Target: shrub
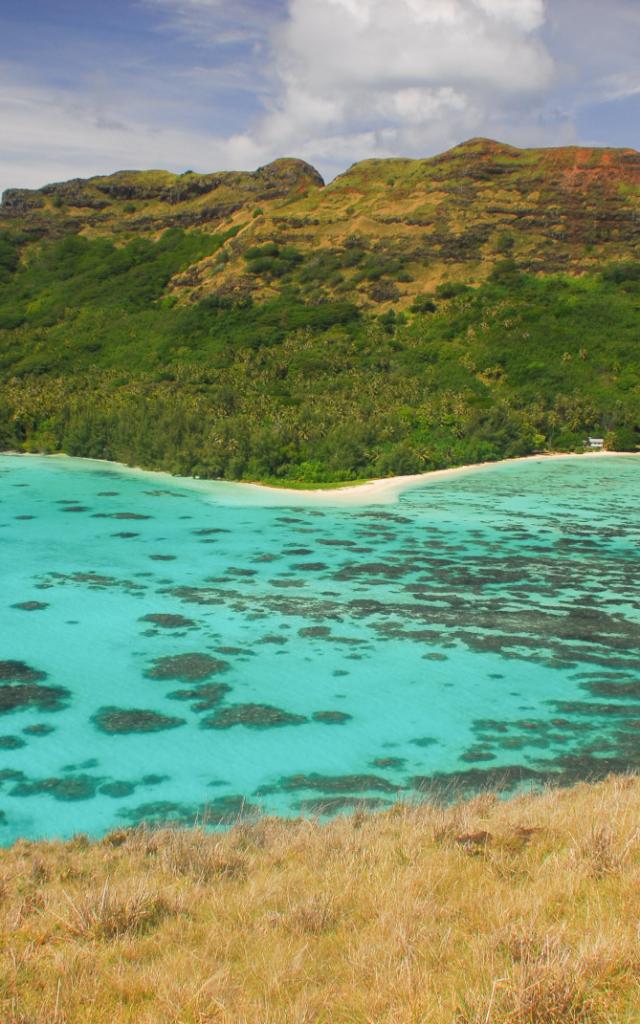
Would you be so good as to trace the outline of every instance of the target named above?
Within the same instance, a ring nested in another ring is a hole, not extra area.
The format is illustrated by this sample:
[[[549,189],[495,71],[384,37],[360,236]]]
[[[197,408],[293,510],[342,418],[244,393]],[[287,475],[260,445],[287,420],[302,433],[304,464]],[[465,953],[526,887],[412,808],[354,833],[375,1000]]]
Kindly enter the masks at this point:
[[[445,282],[437,286],[436,291],[437,297],[447,300],[457,297],[469,291],[470,289],[468,285],[458,282]],[[510,261],[501,261],[504,262],[512,262]]]
[[[396,285],[391,281],[386,280],[382,280],[375,283],[370,289],[368,295],[377,303],[389,302],[397,301],[400,297],[400,292]]]
[[[623,284],[627,282],[640,282],[640,262],[629,261],[624,263],[616,264],[606,268],[602,273],[602,277],[604,281],[615,284]]]
[[[382,476],[399,475],[411,475],[419,472],[424,469],[424,465],[415,450],[406,442],[399,442],[379,456],[375,466],[376,472]]]
[[[244,257],[246,261],[251,261],[264,258],[275,257],[279,254],[279,248],[275,243],[271,242],[262,246],[252,247],[246,250]]]
[[[11,237],[0,235],[0,282],[7,280],[14,271],[18,268],[19,262],[19,255],[16,243]]]
[[[200,829],[167,831],[157,834],[156,839],[162,865],[167,872],[177,877],[187,876],[204,885],[220,878],[243,878],[246,874],[247,868],[246,859],[228,848]]]
[[[68,930],[77,936],[110,941],[129,935],[140,935],[152,928],[171,912],[166,900],[159,893],[140,887],[124,892],[114,892],[107,882],[100,893],[91,893],[83,900],[76,902],[67,897],[73,915],[67,922]]]
[[[496,240],[495,247],[496,253],[507,255],[513,251],[515,245],[515,241],[512,235],[508,232],[502,232]]]
[[[248,262],[248,268],[249,273],[259,276],[271,274],[278,265],[277,260],[269,257],[260,257],[252,259]]]
[[[437,307],[431,295],[425,294],[416,297],[411,307],[411,312],[418,314],[433,313],[437,311]]]
[[[606,440],[606,447],[610,450],[615,451],[636,452],[640,445],[640,432],[637,427],[629,425],[622,425],[607,435]]]
[[[510,258],[506,258],[498,261],[495,265],[490,275],[489,280],[494,283],[505,285],[512,285],[516,283],[520,275],[520,270],[516,261]]]

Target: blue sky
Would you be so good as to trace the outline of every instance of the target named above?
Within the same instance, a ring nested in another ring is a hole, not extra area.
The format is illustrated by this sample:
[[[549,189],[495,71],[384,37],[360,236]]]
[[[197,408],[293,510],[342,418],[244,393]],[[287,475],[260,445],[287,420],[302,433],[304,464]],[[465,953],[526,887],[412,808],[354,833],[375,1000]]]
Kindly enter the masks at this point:
[[[329,179],[354,161],[373,156],[429,156],[471,136],[486,135],[519,145],[589,144],[640,147],[640,0],[391,0],[147,0],[0,0],[0,187],[38,187],[46,182],[134,167],[208,170],[251,169],[284,154],[305,157]]]

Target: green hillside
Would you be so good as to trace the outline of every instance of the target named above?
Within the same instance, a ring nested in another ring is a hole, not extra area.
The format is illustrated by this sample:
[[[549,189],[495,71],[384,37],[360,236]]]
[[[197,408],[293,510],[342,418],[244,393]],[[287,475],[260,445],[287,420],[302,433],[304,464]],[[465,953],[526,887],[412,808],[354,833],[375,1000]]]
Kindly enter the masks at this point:
[[[0,212],[0,447],[88,455],[203,476],[318,483],[408,472],[552,449],[580,450],[588,433],[604,434],[611,447],[634,449],[639,440],[640,154],[630,150],[520,150],[483,140],[475,140],[429,161],[381,160],[358,164],[325,188],[318,173],[302,161],[280,160],[254,173],[206,175],[135,172],[5,193]]]

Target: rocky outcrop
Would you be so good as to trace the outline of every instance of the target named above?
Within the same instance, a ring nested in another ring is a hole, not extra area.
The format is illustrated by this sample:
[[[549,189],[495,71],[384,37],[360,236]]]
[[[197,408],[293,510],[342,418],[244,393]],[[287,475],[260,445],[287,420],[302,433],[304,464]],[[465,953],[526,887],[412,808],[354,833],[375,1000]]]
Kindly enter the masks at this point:
[[[107,212],[100,220],[117,227],[117,218],[138,211],[129,207],[133,204],[165,204],[170,207],[182,207],[215,193],[220,193],[215,202],[206,204],[204,208],[186,212],[186,216],[180,220],[157,211],[154,220],[162,227],[168,219],[172,224],[196,224],[227,217],[248,202],[268,202],[298,195],[311,187],[320,189],[324,184],[323,179],[311,165],[297,159],[279,159],[253,172],[225,172],[201,175],[190,171],[178,175],[162,171],[121,171],[111,175],[50,184],[38,190],[14,189],[5,192],[0,207],[0,216],[9,219],[24,217],[35,211],[46,211],[59,220],[70,211],[86,211],[87,224],[95,224],[92,212]]]

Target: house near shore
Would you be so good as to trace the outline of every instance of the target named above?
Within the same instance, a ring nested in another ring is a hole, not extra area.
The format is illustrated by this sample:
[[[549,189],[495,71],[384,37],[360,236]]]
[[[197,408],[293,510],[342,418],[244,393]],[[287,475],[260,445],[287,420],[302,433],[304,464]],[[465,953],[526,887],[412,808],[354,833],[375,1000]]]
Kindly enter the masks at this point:
[[[605,442],[604,443],[604,438],[589,437],[585,443],[585,447],[587,447],[592,450],[603,450]]]

